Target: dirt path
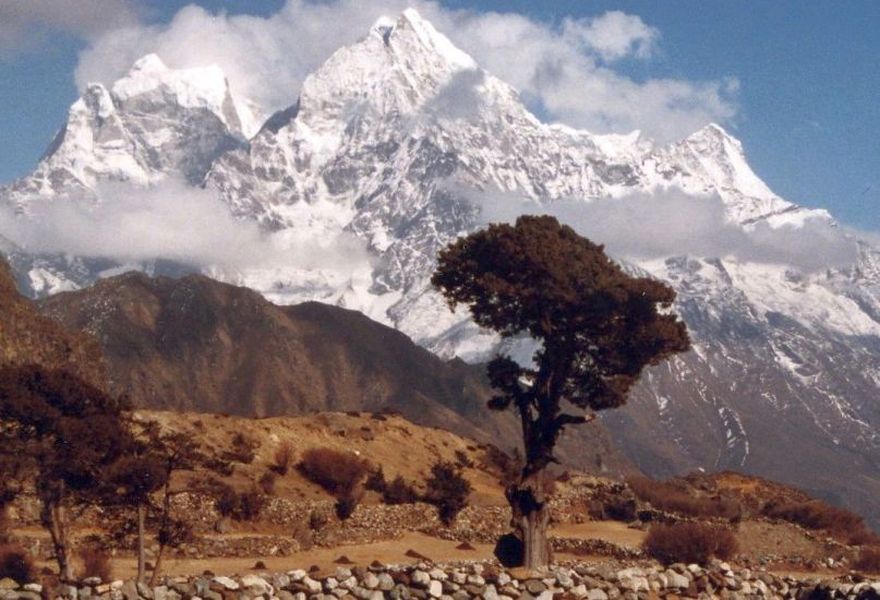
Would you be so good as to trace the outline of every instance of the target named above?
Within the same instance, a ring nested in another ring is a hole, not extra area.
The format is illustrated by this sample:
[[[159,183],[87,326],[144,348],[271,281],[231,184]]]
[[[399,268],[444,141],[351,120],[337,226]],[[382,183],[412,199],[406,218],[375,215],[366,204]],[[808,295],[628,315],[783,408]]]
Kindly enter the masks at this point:
[[[389,540],[368,544],[347,545],[334,548],[316,548],[282,557],[215,558],[199,559],[166,559],[164,569],[165,574],[174,575],[196,574],[208,570],[215,573],[232,574],[243,574],[251,571],[258,560],[264,563],[268,572],[279,572],[298,568],[307,569],[316,564],[324,573],[333,572],[338,565],[335,561],[343,555],[355,565],[367,566],[375,560],[387,564],[410,564],[420,562],[418,558],[406,556],[407,551],[412,550],[437,562],[446,562],[464,560],[486,560],[493,557],[494,544],[473,544],[474,550],[457,550],[458,542],[444,540],[415,532],[407,532],[400,540]],[[609,521],[560,526],[551,530],[551,535],[603,539],[616,544],[637,548],[645,532],[628,528],[625,524]],[[113,561],[114,577],[125,578],[135,575],[136,570],[135,558],[120,558]],[[588,557],[577,557],[560,554],[557,559],[576,559],[583,560]]]
[[[550,534],[560,537],[594,539],[601,539],[622,546],[633,548],[638,548],[647,534],[643,530],[629,528],[625,523],[613,521],[591,521],[580,524],[562,524],[551,529]]]

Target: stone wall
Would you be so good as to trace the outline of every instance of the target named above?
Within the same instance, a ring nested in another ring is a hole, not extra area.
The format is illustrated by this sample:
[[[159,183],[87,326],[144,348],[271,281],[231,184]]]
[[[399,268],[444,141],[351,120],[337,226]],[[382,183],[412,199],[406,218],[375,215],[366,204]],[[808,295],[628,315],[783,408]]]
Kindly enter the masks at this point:
[[[834,581],[804,580],[774,575],[764,571],[733,570],[725,563],[715,562],[709,567],[678,564],[666,568],[654,565],[629,566],[613,563],[563,565],[538,573],[507,571],[489,563],[471,563],[440,566],[429,564],[400,567],[375,565],[369,568],[339,567],[330,575],[296,570],[278,574],[250,574],[243,576],[210,576],[166,578],[161,585],[152,587],[132,581],[103,582],[91,577],[76,586],[63,585],[50,589],[37,584],[20,584],[8,579],[0,580],[0,600],[386,600],[463,600],[474,598],[485,600],[549,600],[576,599],[599,600],[639,600],[653,598],[790,598],[795,599],[880,598],[880,583],[849,576]]]

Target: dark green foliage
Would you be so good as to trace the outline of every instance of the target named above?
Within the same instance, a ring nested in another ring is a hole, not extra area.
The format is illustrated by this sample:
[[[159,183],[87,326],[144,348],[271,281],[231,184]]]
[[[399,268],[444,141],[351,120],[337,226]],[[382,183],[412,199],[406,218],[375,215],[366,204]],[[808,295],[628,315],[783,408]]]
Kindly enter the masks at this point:
[[[431,476],[425,481],[426,489],[425,500],[436,506],[441,520],[447,526],[452,524],[460,511],[467,506],[468,497],[471,491],[471,485],[461,474],[461,470],[453,463],[442,461],[433,465],[431,469]]]
[[[725,528],[701,522],[684,522],[671,525],[658,524],[651,527],[642,545],[644,552],[649,556],[665,564],[679,563],[707,565],[711,558],[726,560],[732,558],[738,550],[738,543],[733,532]]]
[[[521,216],[514,225],[498,224],[460,239],[442,251],[431,283],[444,294],[452,308],[459,304],[467,305],[475,322],[508,338],[525,334],[542,344],[533,359],[537,368],[524,368],[507,356],[497,356],[488,366],[488,376],[497,393],[489,405],[496,409],[516,408],[523,422],[527,471],[538,472],[553,460],[553,448],[564,427],[589,420],[583,415],[562,413],[562,400],[579,409],[597,410],[621,406],[646,365],[655,365],[674,353],[690,348],[685,325],[669,310],[675,297],[673,289],[656,280],[628,275],[604,254],[605,250],[549,216]]]

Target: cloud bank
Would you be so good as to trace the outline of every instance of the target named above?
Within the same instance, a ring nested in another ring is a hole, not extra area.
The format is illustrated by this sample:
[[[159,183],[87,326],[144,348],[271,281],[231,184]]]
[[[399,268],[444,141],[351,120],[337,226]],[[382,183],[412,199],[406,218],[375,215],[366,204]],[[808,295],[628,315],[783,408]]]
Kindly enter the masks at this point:
[[[823,219],[807,219],[801,226],[785,225],[776,228],[762,222],[745,228],[726,220],[724,203],[719,196],[696,197],[673,191],[650,194],[637,194],[615,199],[554,201],[540,204],[502,192],[471,192],[468,197],[480,207],[484,222],[513,222],[520,214],[549,214],[575,229],[580,234],[598,243],[604,244],[611,255],[617,258],[634,261],[683,256],[732,258],[745,262],[786,265],[808,272],[852,265],[858,258],[857,237]]]
[[[91,197],[66,197],[48,200],[34,199],[29,205],[30,216],[17,216],[8,208],[0,210],[0,239],[5,237],[24,250],[34,253],[59,253],[94,258],[107,258],[123,263],[134,263],[162,259],[202,268],[222,268],[236,270],[287,267],[315,270],[348,270],[354,265],[369,265],[365,244],[348,234],[337,232],[303,232],[295,228],[274,234],[261,230],[255,221],[234,219],[227,207],[211,191],[193,188],[180,181],[169,181],[154,187],[142,188],[124,184],[100,184],[96,190],[98,201]]]
[[[615,64],[622,59],[649,60],[660,42],[660,32],[637,17],[614,10],[592,18],[565,19],[559,23],[544,23],[519,14],[447,9],[430,0],[380,0],[368,3],[357,0],[289,0],[279,12],[267,18],[243,15],[214,14],[194,4],[181,9],[168,24],[150,25],[132,24],[106,31],[91,40],[88,48],[81,54],[75,76],[80,89],[93,81],[109,84],[124,74],[137,58],[154,51],[171,67],[180,68],[217,64],[228,74],[233,90],[259,103],[267,114],[293,104],[303,80],[338,48],[362,38],[379,16],[396,16],[405,8],[412,5],[458,46],[471,54],[482,67],[517,88],[532,107],[547,118],[599,133],[641,130],[662,142],[683,137],[712,121],[727,122],[735,115],[736,80],[728,77],[706,82],[661,77],[638,82],[620,72]]]

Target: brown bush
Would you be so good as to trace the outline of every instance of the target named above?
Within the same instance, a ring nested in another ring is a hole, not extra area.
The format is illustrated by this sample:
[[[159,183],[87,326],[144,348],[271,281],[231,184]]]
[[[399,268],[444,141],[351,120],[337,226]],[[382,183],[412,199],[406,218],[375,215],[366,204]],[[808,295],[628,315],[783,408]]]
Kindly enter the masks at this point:
[[[471,485],[461,474],[461,470],[453,463],[442,461],[433,465],[431,469],[431,476],[425,481],[426,489],[425,500],[437,507],[440,520],[447,526],[451,525],[460,511],[467,506],[468,498],[471,491]]]
[[[339,451],[328,448],[316,448],[307,450],[303,455],[298,467],[301,473],[307,478],[338,498],[342,498],[350,494],[353,489],[362,481],[371,470],[368,462],[352,453]]]
[[[234,462],[238,462],[244,464],[251,464],[255,458],[255,451],[259,444],[258,442],[246,436],[242,433],[238,432],[233,437],[230,450],[226,451],[221,454],[221,458],[227,461]]]
[[[365,481],[364,487],[368,490],[383,494],[387,488],[387,482],[385,478],[383,468],[380,466],[368,475]]]
[[[99,577],[103,583],[112,581],[112,570],[108,553],[102,549],[92,546],[84,546],[79,550],[78,555],[81,565],[81,574],[83,578],[92,577]]]
[[[735,536],[731,530],[709,524],[696,522],[686,522],[670,525],[659,524],[652,526],[641,547],[647,555],[667,565],[675,562],[706,564],[712,557],[724,560],[729,559],[738,551],[738,544]]]
[[[294,455],[294,449],[290,442],[284,441],[275,451],[273,457],[273,462],[270,469],[279,475],[286,475],[288,472],[290,467],[293,463]]]
[[[880,573],[880,547],[876,546],[867,546],[860,549],[857,560],[853,563],[853,567],[858,571],[869,573]]]
[[[32,560],[29,554],[23,549],[15,545],[9,544],[0,545],[0,579],[9,578],[21,584],[26,583],[33,582],[36,574]]]
[[[682,515],[702,518],[715,517],[735,521],[740,519],[742,512],[741,504],[734,499],[722,498],[713,498],[697,496],[690,490],[685,482],[665,481],[655,481],[645,477],[634,477],[627,479],[627,483],[639,500],[650,503],[653,508],[664,511]]]
[[[355,494],[348,494],[339,498],[338,498],[334,506],[334,509],[338,518],[343,521],[348,519],[353,514],[361,499],[359,495]]]
[[[257,488],[238,493],[230,486],[221,482],[214,482],[212,491],[215,499],[215,507],[222,516],[231,518],[238,521],[254,521],[259,517],[267,502],[266,496]]]
[[[402,476],[398,475],[391,483],[387,484],[382,496],[385,504],[393,505],[415,503],[418,499],[419,495],[413,486],[404,480]]]
[[[823,530],[836,539],[845,543],[858,545],[867,544],[877,544],[880,540],[866,525],[860,516],[845,509],[833,506],[817,500],[801,502],[770,502],[762,507],[761,512],[766,517],[782,520],[797,524],[808,529]]]
[[[263,493],[270,496],[274,494],[275,490],[275,485],[277,477],[276,473],[272,471],[266,471],[260,478],[258,482],[259,486]]]

